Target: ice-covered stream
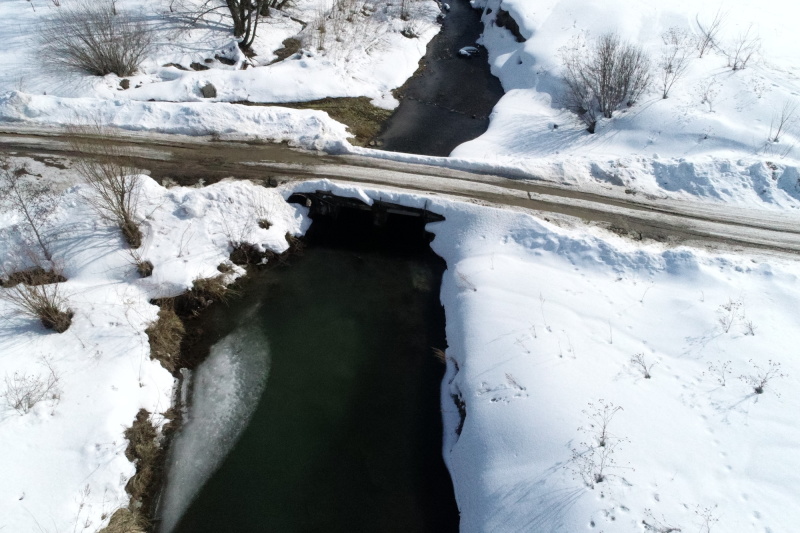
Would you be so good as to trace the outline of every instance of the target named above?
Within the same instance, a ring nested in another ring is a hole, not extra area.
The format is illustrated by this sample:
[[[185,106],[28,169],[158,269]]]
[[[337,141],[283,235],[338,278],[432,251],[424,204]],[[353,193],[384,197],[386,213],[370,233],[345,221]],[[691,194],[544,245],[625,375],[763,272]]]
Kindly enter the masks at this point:
[[[270,355],[266,336],[257,327],[241,327],[212,346],[208,359],[199,366],[191,377],[191,392],[182,427],[171,444],[167,468],[168,477],[161,504],[161,533],[168,533],[172,531],[199,491],[220,465],[245,429],[258,404],[265,387],[270,366]]]

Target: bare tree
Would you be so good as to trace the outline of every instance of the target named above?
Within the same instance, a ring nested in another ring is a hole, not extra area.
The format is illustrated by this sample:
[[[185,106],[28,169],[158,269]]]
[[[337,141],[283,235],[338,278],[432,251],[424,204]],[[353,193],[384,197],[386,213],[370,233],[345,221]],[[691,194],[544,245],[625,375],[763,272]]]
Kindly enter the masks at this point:
[[[710,24],[706,26],[700,22],[699,15],[696,16],[696,23],[700,32],[700,37],[697,41],[697,48],[699,53],[699,57],[702,58],[706,52],[718,46],[717,43],[717,36],[722,27],[727,14],[719,10],[718,10]]]
[[[599,36],[588,53],[575,46],[562,53],[567,91],[568,107],[576,111],[587,126],[590,133],[593,133],[596,120],[593,114],[598,111],[606,118],[611,118],[614,111],[624,104],[632,106],[649,86],[651,80],[650,69],[650,60],[641,47],[628,43],[623,43],[615,32]]]
[[[105,0],[92,1],[82,0],[72,6],[58,8],[52,16],[44,21],[39,31],[40,47],[45,61],[57,67],[65,67],[82,71],[101,76],[111,73],[121,76],[129,76],[136,72],[152,45],[152,31],[146,23],[125,12],[118,12],[113,1]]]
[[[96,124],[86,126],[74,126],[67,129],[71,135],[70,142],[72,149],[86,155],[76,161],[75,168],[84,177],[94,194],[88,200],[102,218],[115,224],[120,228],[127,243],[133,248],[137,248],[141,245],[142,233],[136,220],[137,209],[139,200],[137,175],[142,173],[133,165],[130,152],[115,140],[114,131]]]
[[[728,61],[728,65],[732,70],[736,71],[744,69],[752,58],[760,51],[761,43],[760,37],[751,34],[752,25],[744,32],[739,34],[733,42],[727,46],[726,54]]]
[[[770,131],[768,139],[771,142],[778,143],[782,134],[794,123],[796,114],[798,107],[798,101],[786,100],[778,115],[773,115],[770,127]]]
[[[662,98],[666,99],[672,87],[679,79],[683,77],[690,64],[692,51],[694,40],[687,31],[676,27],[672,27],[661,36],[665,46],[659,64],[661,75]]]
[[[27,173],[25,166],[12,166],[7,160],[0,158],[0,175],[3,179],[0,183],[0,197],[9,201],[13,209],[21,215],[34,234],[36,243],[47,261],[52,261],[52,255],[43,230],[54,213],[57,203],[57,197],[50,187],[43,182],[23,178]]]

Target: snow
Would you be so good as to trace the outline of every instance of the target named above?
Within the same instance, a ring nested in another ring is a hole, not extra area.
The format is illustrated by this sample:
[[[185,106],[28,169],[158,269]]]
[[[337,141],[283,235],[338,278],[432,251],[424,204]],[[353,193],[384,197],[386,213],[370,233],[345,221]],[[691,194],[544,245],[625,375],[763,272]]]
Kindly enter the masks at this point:
[[[667,197],[698,197],[706,201],[769,208],[797,208],[798,183],[791,178],[797,174],[799,132],[797,119],[777,143],[767,141],[786,102],[800,102],[800,69],[795,51],[793,20],[800,14],[796,5],[778,4],[763,5],[743,0],[735,0],[719,5],[677,0],[659,3],[622,0],[609,3],[586,0],[473,0],[473,5],[484,9],[483,20],[486,28],[480,42],[488,48],[492,72],[498,76],[506,93],[492,113],[489,130],[483,135],[454,149],[452,157],[515,169],[530,176],[565,183],[607,182],[639,192]],[[618,111],[612,119],[600,121],[596,135],[589,134],[563,101],[561,50],[582,37],[585,43],[606,32],[617,32],[621,38],[640,45],[651,56],[655,71],[664,46],[661,35],[672,27],[698,35],[695,17],[707,26],[719,9],[724,21],[719,35],[720,47],[729,49],[738,36],[749,29],[760,41],[760,52],[743,70],[731,71],[723,54],[717,49],[699,58],[695,52],[686,75],[676,83],[666,100],[656,85],[632,107]],[[494,24],[501,7],[516,20],[526,41],[519,44],[509,31]],[[702,101],[710,86],[712,103]],[[777,166],[775,174],[766,169]]]
[[[66,98],[32,95],[14,91],[0,96],[0,121],[30,126],[37,125],[49,127],[88,124],[103,124],[125,130],[190,135],[222,135],[276,142],[287,142],[293,146],[314,150],[323,150],[334,153],[345,150],[350,146],[345,126],[333,120],[324,112],[312,110],[299,110],[277,107],[251,107],[224,103],[216,104],[203,102],[183,103],[158,103],[123,100],[100,100],[88,98]]]
[[[125,456],[124,431],[141,407],[155,413],[156,424],[171,404],[175,379],[150,357],[145,329],[157,316],[150,299],[180,294],[197,278],[217,275],[233,240],[246,240],[278,252],[287,248],[284,234],[301,235],[310,223],[303,209],[283,202],[290,191],[323,188],[369,201],[374,198],[432,209],[447,218],[428,227],[437,235],[432,248],[447,261],[441,296],[447,314],[448,368],[442,391],[445,430],[444,455],[453,477],[464,531],[664,531],[792,532],[800,521],[800,448],[800,362],[796,358],[800,263],[794,257],[766,256],[632,242],[565,217],[467,203],[445,198],[317,181],[271,191],[245,182],[224,182],[205,188],[164,188],[142,175],[140,219],[146,236],[141,255],[156,266],[152,277],[139,279],[118,231],[97,217],[73,171],[24,159],[30,174],[55,183],[62,200],[46,232],[68,281],[62,285],[75,317],[67,333],[50,333],[0,299],[0,389],[6,390],[14,375],[48,377],[48,364],[59,378],[56,394],[22,415],[0,401],[0,530],[14,532],[99,530],[114,510],[129,503],[124,488],[135,469]],[[381,4],[349,31],[323,43],[312,33],[315,13],[329,1],[299,0],[294,10],[274,15],[256,42],[256,58],[240,55],[218,14],[189,29],[174,31],[182,12],[170,13],[159,0],[120,0],[117,5],[149,17],[157,31],[157,46],[125,91],[115,75],[98,78],[43,69],[32,42],[38,22],[58,8],[44,0],[0,2],[0,124],[30,126],[61,126],[94,120],[126,130],[195,135],[235,135],[337,153],[343,152],[551,181],[561,186],[669,203],[692,200],[697,212],[720,213],[731,205],[774,218],[800,206],[797,123],[777,142],[766,141],[784,102],[797,101],[800,85],[793,25],[800,7],[734,0],[724,3],[723,47],[749,28],[761,39],[759,56],[743,70],[732,72],[718,50],[696,59],[665,101],[653,91],[588,134],[561,102],[559,50],[577,37],[616,31],[658,58],[662,32],[676,25],[696,33],[695,18],[711,21],[719,6],[680,0],[666,2],[567,0],[472,0],[485,10],[483,44],[506,91],[484,135],[457,148],[449,158],[389,154],[349,146],[346,129],[322,112],[236,105],[236,101],[276,103],[340,96],[365,96],[386,109],[398,104],[390,92],[413,73],[433,33],[439,9],[433,1],[414,2],[417,39],[407,39],[395,4]],[[228,419],[220,412],[212,431],[230,438],[245,422],[258,386],[242,396],[243,369],[223,344],[197,373],[202,398],[241,409]],[[0,208],[0,261],[7,270],[30,264],[24,249],[30,237],[20,218],[4,204]],[[590,486],[591,458],[602,452],[590,420],[607,404],[619,407],[608,426],[614,462],[603,481]],[[299,54],[270,65],[282,41],[299,33],[306,41]],[[493,23],[501,6],[518,22],[524,43]],[[252,223],[257,209],[267,209],[273,226],[267,231]],[[760,395],[748,379],[776,369]],[[463,398],[467,414],[461,433],[453,395]],[[183,475],[197,485],[209,473],[189,466]],[[213,444],[207,466],[217,461],[229,441]],[[638,354],[651,366],[649,380],[631,359]],[[244,350],[255,365],[267,365],[263,351]],[[208,82],[217,88],[216,98],[203,98],[198,90]],[[192,493],[177,491],[175,509],[187,505]],[[204,71],[180,70],[193,62],[212,66]],[[203,389],[209,373],[228,376]],[[702,102],[710,87],[713,102]]]
[[[61,9],[44,0],[28,2],[14,0],[0,3],[0,19],[11,22],[0,28],[0,41],[5,45],[0,52],[0,94],[11,90],[56,96],[169,101],[200,101],[199,87],[210,81],[217,89],[216,101],[291,102],[346,96],[366,96],[382,107],[393,108],[398,103],[390,93],[414,73],[430,39],[439,31],[435,20],[441,10],[433,0],[418,0],[409,7],[411,22],[400,20],[400,5],[368,2],[363,10],[353,3],[353,22],[344,24],[338,19],[329,19],[327,30],[321,37],[315,30],[318,17],[332,8],[332,0],[299,0],[284,11],[272,10],[272,16],[261,22],[253,48],[257,54],[251,59],[244,57],[232,39],[230,18],[221,10],[212,11],[193,25],[189,21],[207,5],[201,0],[189,0],[166,3],[159,0],[118,0],[116,8],[142,18],[153,28],[156,45],[136,75],[128,77],[130,90],[120,88],[120,78],[112,74],[102,78],[44,68],[37,53],[36,27],[58,10],[68,8],[78,0],[61,0]],[[284,39],[299,38],[303,41],[301,52],[284,61],[273,63]],[[410,23],[419,37],[410,39],[400,34]],[[210,69],[195,71],[189,67],[194,62]],[[217,56],[233,61],[233,66],[219,61]],[[339,17],[351,17],[349,11]]]

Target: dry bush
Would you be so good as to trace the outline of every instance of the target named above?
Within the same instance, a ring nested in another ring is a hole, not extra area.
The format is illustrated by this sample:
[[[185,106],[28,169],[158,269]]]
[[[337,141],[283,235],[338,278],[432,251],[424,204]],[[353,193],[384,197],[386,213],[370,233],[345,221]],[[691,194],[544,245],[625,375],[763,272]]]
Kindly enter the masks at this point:
[[[128,149],[115,141],[114,131],[99,125],[82,125],[68,128],[71,148],[75,151],[87,155],[76,160],[75,167],[91,188],[94,194],[88,200],[102,218],[116,225],[120,228],[127,243],[133,248],[137,248],[141,245],[142,233],[136,220],[137,209],[139,201],[138,176],[142,172],[132,164],[132,155]]]
[[[787,374],[783,373],[780,362],[769,360],[765,368],[757,364],[752,359],[749,361],[753,368],[750,374],[741,375],[740,380],[751,386],[756,394],[763,394],[766,385],[775,379],[787,377]]]
[[[65,67],[83,71],[93,75],[103,76],[112,73],[121,77],[133,75],[144,60],[152,45],[153,35],[151,29],[142,20],[138,20],[128,13],[118,11],[113,0],[83,0],[76,3],[53,10],[53,16],[45,20],[38,32],[41,52],[46,62],[57,68]]]
[[[651,368],[658,363],[648,363],[645,357],[644,353],[637,353],[631,357],[630,362],[635,368],[642,372],[643,376],[647,379],[651,379]]]
[[[662,89],[662,98],[666,99],[671,89],[676,82],[683,77],[690,64],[693,49],[695,45],[694,40],[687,31],[676,27],[672,27],[661,36],[665,46],[659,62],[661,87]]]
[[[330,9],[317,11],[313,21],[306,27],[304,42],[309,49],[327,51],[328,55],[338,59],[345,59],[355,50],[368,50],[380,36],[375,30],[373,15],[378,5],[372,0],[335,0]],[[408,8],[401,7],[401,11],[408,13]]]
[[[770,132],[768,138],[768,142],[779,143],[781,136],[795,123],[795,117],[798,107],[798,101],[786,100],[781,109],[779,114],[774,114],[770,126]]]
[[[135,249],[130,250],[131,261],[137,272],[140,277],[143,278],[149,277],[153,274],[154,267],[153,263],[149,260],[142,258],[141,254]]]
[[[735,71],[744,69],[750,61],[757,55],[761,48],[761,39],[756,35],[751,35],[752,25],[745,32],[741,33],[730,43],[726,47],[725,54],[728,60],[728,67]]]
[[[650,60],[642,48],[634,44],[622,42],[616,33],[607,33],[598,37],[588,51],[581,46],[575,45],[561,50],[564,69],[564,78],[567,88],[566,100],[567,107],[574,111],[586,125],[589,132],[594,133],[597,121],[598,113],[607,118],[611,118],[614,111],[624,104],[628,106],[633,105],[649,86],[651,81]]]
[[[47,371],[43,374],[28,374],[15,372],[12,376],[5,376],[5,382],[6,388],[2,395],[7,406],[21,414],[26,414],[38,403],[45,400],[50,400],[55,402],[59,399],[61,391],[59,385],[60,378],[53,367],[47,359],[42,358],[42,362]]]
[[[39,319],[44,327],[61,334],[68,329],[74,315],[73,311],[68,307],[66,297],[60,292],[60,284],[56,283],[38,284],[31,284],[19,283],[11,287],[0,290],[0,297],[14,306],[23,314],[35,319]]]
[[[699,15],[696,18],[696,23],[700,32],[700,36],[696,42],[696,46],[699,53],[699,57],[702,58],[706,52],[718,47],[717,37],[724,23],[727,14],[718,9],[715,15],[714,19],[707,25],[700,22]]]
[[[157,359],[165,369],[172,373],[176,371],[179,365],[181,344],[185,331],[184,325],[174,310],[173,304],[169,300],[163,303],[158,313],[158,319],[149,326],[145,331],[149,339],[151,359]]]

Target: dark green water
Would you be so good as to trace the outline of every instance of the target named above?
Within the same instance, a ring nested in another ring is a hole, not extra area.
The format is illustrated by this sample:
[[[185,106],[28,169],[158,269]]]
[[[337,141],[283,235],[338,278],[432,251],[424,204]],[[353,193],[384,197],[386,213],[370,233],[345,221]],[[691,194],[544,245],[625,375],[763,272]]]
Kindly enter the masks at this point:
[[[266,387],[251,422],[217,472],[208,481],[175,530],[182,533],[223,532],[458,532],[458,517],[451,482],[441,458],[441,421],[439,389],[444,367],[431,354],[431,347],[444,348],[444,316],[438,298],[443,262],[430,251],[418,223],[406,224],[392,218],[384,229],[375,229],[368,215],[343,215],[334,221],[315,222],[307,236],[306,250],[283,265],[257,273],[241,289],[243,296],[212,312],[206,323],[209,344],[242,324],[244,311],[263,301],[259,313],[246,319],[264,332],[269,344],[271,367]]]

